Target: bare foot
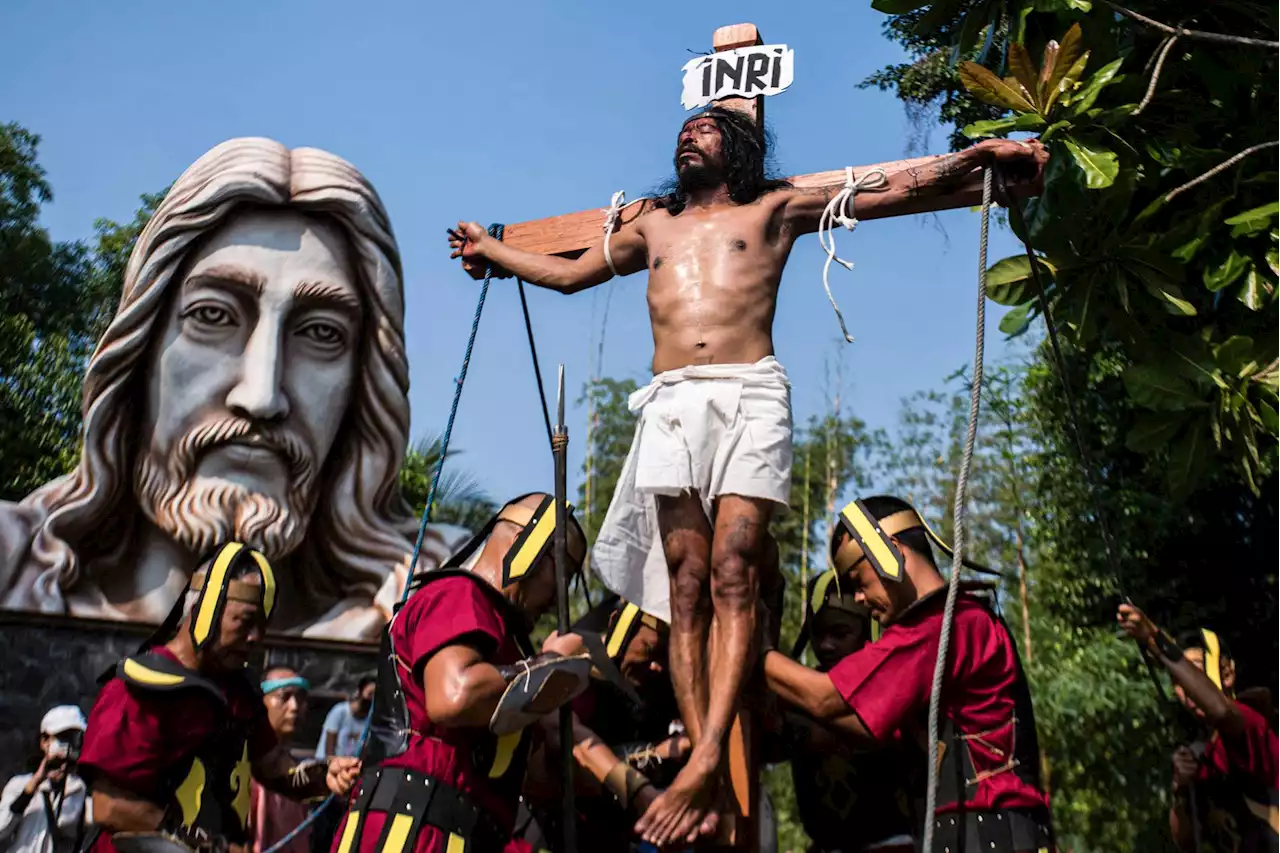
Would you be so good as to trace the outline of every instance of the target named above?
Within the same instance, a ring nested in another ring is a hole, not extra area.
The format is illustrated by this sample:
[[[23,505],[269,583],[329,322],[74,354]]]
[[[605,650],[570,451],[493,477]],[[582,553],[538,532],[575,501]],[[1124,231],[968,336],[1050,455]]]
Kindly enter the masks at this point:
[[[647,808],[635,827],[636,833],[645,841],[661,848],[679,842],[692,843],[701,835],[714,834],[718,825],[718,813],[709,810],[716,790],[713,773],[707,773],[690,762],[679,772],[671,785]]]

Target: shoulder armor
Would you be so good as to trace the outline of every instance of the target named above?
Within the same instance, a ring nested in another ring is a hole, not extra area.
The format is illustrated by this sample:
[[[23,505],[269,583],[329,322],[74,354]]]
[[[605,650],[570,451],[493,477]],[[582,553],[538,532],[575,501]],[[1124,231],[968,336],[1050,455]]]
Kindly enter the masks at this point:
[[[219,702],[226,702],[224,694],[215,684],[197,673],[162,655],[144,653],[123,659],[117,667],[115,674],[130,687],[147,691],[164,692],[185,689],[202,689],[216,697]]]

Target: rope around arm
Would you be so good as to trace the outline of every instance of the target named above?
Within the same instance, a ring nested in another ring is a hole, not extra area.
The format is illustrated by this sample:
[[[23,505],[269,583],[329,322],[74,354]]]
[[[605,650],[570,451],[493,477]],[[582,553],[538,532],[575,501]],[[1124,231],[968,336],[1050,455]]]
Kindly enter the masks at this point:
[[[871,169],[855,180],[852,167],[845,167],[846,178],[844,186],[827,204],[819,220],[818,236],[820,244],[827,256],[822,275],[824,288],[837,318],[846,342],[853,343],[854,339],[848,332],[842,313],[835,300],[829,284],[829,271],[834,261],[852,272],[854,263],[837,257],[835,246],[835,226],[839,225],[852,232],[858,224],[854,200],[857,192],[863,189],[880,189],[888,184],[887,174],[883,168]]]
[[[611,254],[611,236],[616,227],[622,211],[628,207],[646,201],[650,197],[642,197],[629,202],[625,202],[625,191],[619,190],[612,195],[610,206],[606,210],[606,216],[603,228],[604,237],[603,250],[607,266],[614,277],[618,277],[619,273],[614,264]]]
[[[939,764],[936,760],[942,688],[946,670],[965,543],[967,485],[975,443],[981,396],[984,363],[986,282],[989,217],[992,195],[993,166],[984,168],[979,260],[977,319],[973,376],[971,382],[969,415],[953,510],[954,539],[952,564],[930,697],[928,729],[928,780],[923,851],[931,851],[933,847]]]

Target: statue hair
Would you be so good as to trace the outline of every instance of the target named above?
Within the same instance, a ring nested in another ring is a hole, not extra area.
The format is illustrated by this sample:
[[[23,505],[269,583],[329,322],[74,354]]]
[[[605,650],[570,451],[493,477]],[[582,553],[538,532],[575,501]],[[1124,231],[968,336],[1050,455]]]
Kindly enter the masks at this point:
[[[120,304],[88,364],[84,385],[82,451],[75,469],[26,497],[23,506],[44,511],[28,557],[38,571],[31,604],[45,610],[61,609],[64,592],[98,586],[102,573],[129,556],[139,511],[130,482],[139,452],[138,411],[144,373],[187,259],[203,239],[245,209],[281,208],[326,219],[340,230],[348,242],[365,317],[358,376],[337,441],[321,468],[316,506],[301,548],[272,562],[306,566],[294,587],[307,612],[341,599],[355,597],[369,601],[406,556],[416,525],[398,487],[398,473],[407,445],[410,420],[401,261],[387,213],[373,186],[350,164],[333,154],[312,148],[290,149],[268,138],[243,138],[226,141],[204,154],[178,178],[140,236],[128,261]]]

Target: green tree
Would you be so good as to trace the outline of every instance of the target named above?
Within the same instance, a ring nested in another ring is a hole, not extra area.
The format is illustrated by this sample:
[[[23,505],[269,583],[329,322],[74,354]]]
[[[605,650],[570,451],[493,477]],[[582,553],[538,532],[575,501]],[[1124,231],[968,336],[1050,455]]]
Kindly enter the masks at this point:
[[[81,417],[81,389],[85,366],[98,338],[113,314],[123,286],[124,272],[133,244],[164,194],[145,196],[133,221],[123,226],[104,219],[95,223],[96,240],[92,246],[77,242],[54,242],[38,223],[40,206],[52,200],[52,191],[37,160],[39,137],[13,123],[0,127],[0,347],[0,499],[15,500],[74,466],[78,452]]]
[[[456,466],[456,458],[462,451],[450,448],[435,496],[431,519],[433,523],[453,524],[477,533],[499,508],[471,473]],[[402,495],[420,516],[425,509],[431,483],[441,456],[441,437],[434,435],[421,437],[406,453],[399,475]]]
[[[1138,407],[1118,438],[1154,458],[1175,495],[1186,496],[1215,468],[1230,464],[1256,494],[1274,467],[1277,431],[1276,312],[1277,255],[1275,146],[1277,50],[1239,41],[1250,38],[1275,42],[1276,9],[1256,2],[1205,5],[1191,0],[1134,3],[1145,14],[1238,40],[1226,45],[1188,34],[1175,38],[1101,0],[875,0],[872,6],[892,14],[886,33],[905,47],[914,61],[884,69],[866,83],[896,90],[917,117],[932,113],[953,130],[952,143],[1018,131],[1037,131],[1052,151],[1042,195],[1026,204],[1026,239],[1036,248],[1050,306],[1069,342],[1091,351],[1118,343],[1127,360],[1122,373],[1126,393]],[[1018,255],[993,264],[989,280],[992,299],[1015,307],[1001,327],[1019,333],[1040,310],[1027,258]]]
[[[15,124],[0,125],[0,449],[0,499],[15,500],[68,469],[74,458],[79,431],[79,376],[91,345],[83,288],[92,268],[86,249],[79,244],[54,242],[37,222],[41,205],[52,201],[52,192],[37,158],[39,137]]]

